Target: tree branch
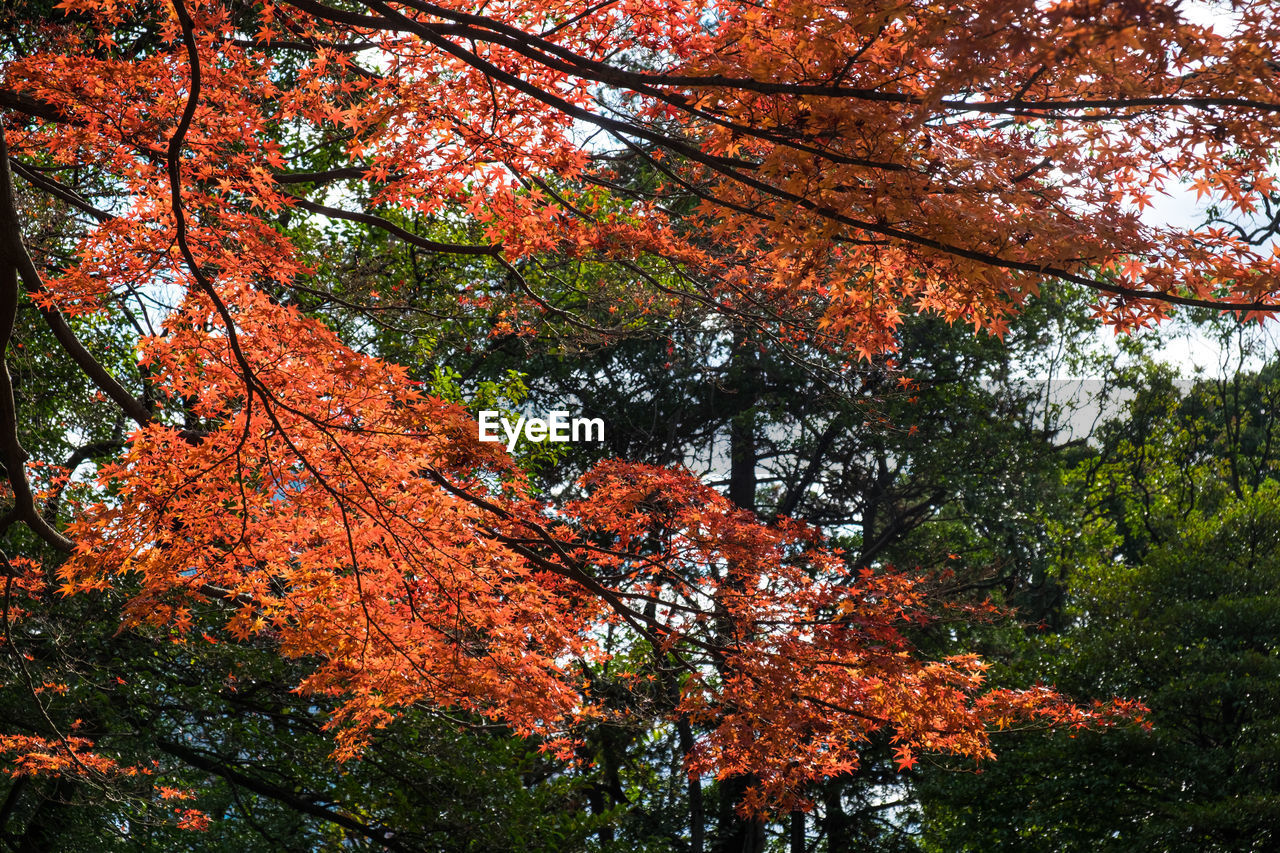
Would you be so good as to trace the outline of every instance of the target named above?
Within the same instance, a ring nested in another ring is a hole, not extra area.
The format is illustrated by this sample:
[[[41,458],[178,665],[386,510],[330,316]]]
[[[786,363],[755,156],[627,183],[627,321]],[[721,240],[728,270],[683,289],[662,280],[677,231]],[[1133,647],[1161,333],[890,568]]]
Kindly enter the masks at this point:
[[[49,545],[59,551],[70,552],[75,545],[45,520],[36,509],[34,496],[25,472],[26,461],[29,457],[18,436],[18,412],[7,362],[7,350],[12,337],[20,293],[19,270],[22,262],[31,263],[21,239],[3,125],[0,121],[0,456],[13,492],[14,505],[12,513]]]
[[[369,824],[325,806],[313,798],[307,797],[234,769],[221,759],[176,742],[160,739],[155,742],[160,749],[196,768],[220,777],[233,784],[278,802],[300,813],[313,816],[350,830],[380,845],[384,848],[399,853],[414,853],[414,849],[396,840],[394,830]]]

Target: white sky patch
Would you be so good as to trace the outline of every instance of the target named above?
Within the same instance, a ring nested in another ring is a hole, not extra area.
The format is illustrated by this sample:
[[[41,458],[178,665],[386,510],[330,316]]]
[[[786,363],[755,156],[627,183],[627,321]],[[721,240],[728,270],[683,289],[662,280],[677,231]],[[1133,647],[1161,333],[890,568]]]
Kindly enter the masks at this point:
[[[1240,12],[1234,10],[1231,2],[1213,2],[1213,0],[1193,0],[1193,2],[1184,2],[1179,5],[1179,9],[1185,19],[1190,23],[1207,27],[1222,35],[1229,35],[1238,28],[1241,18]]]

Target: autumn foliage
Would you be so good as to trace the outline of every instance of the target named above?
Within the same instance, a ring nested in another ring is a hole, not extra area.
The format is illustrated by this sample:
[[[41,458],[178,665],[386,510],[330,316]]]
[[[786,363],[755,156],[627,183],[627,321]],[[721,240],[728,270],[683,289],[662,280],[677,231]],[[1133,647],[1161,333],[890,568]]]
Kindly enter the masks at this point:
[[[1046,688],[988,691],[976,657],[922,660],[906,637],[915,626],[990,615],[982,605],[944,606],[931,600],[929,579],[887,567],[852,573],[815,530],[746,513],[683,470],[605,461],[580,483],[586,497],[561,504],[535,492],[497,445],[479,444],[470,414],[415,387],[405,370],[358,349],[290,301],[324,260],[289,238],[289,217],[318,216],[380,229],[417,249],[483,261],[512,283],[493,334],[530,334],[558,310],[522,271],[552,255],[622,268],[632,285],[610,310],[622,324],[693,301],[785,345],[803,338],[841,362],[887,352],[903,313],[927,310],[998,332],[1024,299],[1062,279],[1097,289],[1099,316],[1121,327],[1149,321],[1179,302],[1269,313],[1280,289],[1280,262],[1248,221],[1275,185],[1268,170],[1280,119],[1269,47],[1280,39],[1274,3],[1236,3],[1231,33],[1189,21],[1175,3],[862,3],[513,2],[479,7],[408,0],[142,3],[64,0],[31,54],[8,58],[0,79],[5,144],[0,271],[9,326],[22,288],[73,360],[135,428],[64,530],[45,520],[17,434],[10,387],[3,431],[10,523],[24,522],[65,559],[57,579],[65,596],[135,581],[124,623],[198,635],[193,604],[221,606],[218,642],[264,641],[315,666],[299,690],[338,698],[336,754],[349,759],[401,708],[416,702],[490,716],[569,755],[576,724],[625,712],[593,692],[593,671],[608,668],[646,694],[655,717],[697,719],[710,732],[689,757],[691,770],[755,779],[746,809],[795,804],[806,782],[850,771],[872,732],[890,731],[903,769],[925,750],[989,757],[988,728],[1028,719],[1084,727],[1138,714],[1136,705],[1077,708]],[[138,396],[78,342],[66,318],[108,315],[129,298],[162,292],[174,303],[159,327],[138,330],[135,355],[147,392]],[[46,264],[24,248],[15,184],[66,203],[87,219],[71,264]],[[1226,222],[1197,228],[1151,224],[1140,215],[1162,188],[1185,181],[1217,200]],[[80,740],[43,744],[4,737],[20,772],[62,772],[85,754]],[[92,198],[60,176],[98,175]],[[645,188],[627,180],[636,161],[656,178]]]

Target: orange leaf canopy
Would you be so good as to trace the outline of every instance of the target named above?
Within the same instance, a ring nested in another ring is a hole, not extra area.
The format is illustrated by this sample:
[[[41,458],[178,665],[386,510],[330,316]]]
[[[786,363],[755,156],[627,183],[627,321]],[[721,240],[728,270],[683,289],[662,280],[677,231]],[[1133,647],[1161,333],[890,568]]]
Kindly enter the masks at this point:
[[[509,2],[478,5],[380,0],[330,6],[316,0],[147,3],[63,0],[37,51],[5,63],[0,94],[17,175],[91,218],[71,263],[43,270],[21,249],[12,194],[6,194],[4,257],[74,360],[137,425],[126,454],[102,474],[110,489],[63,534],[42,524],[19,465],[6,459],[18,517],[72,555],[63,572],[66,592],[110,585],[123,572],[140,579],[127,619],[190,627],[192,600],[222,602],[233,638],[270,637],[284,653],[317,661],[303,689],[342,696],[340,753],[349,754],[399,706],[420,701],[487,714],[528,732],[557,735],[609,710],[591,696],[589,671],[608,659],[600,637],[613,626],[682,676],[670,712],[697,715],[711,725],[693,766],[761,777],[760,803],[781,801],[802,781],[849,770],[869,732],[891,728],[902,767],[928,748],[986,756],[986,725],[1028,715],[1085,725],[1117,710],[1073,708],[1048,691],[983,691],[982,664],[971,658],[919,661],[901,631],[933,617],[910,577],[892,572],[845,579],[840,559],[800,526],[760,524],[684,473],[610,461],[589,474],[590,498],[560,507],[531,495],[505,455],[475,441],[475,424],[462,409],[416,392],[402,369],[356,350],[287,299],[322,261],[280,227],[291,216],[322,216],[380,229],[415,247],[497,265],[523,293],[507,328],[517,332],[522,310],[549,308],[517,264],[549,254],[618,265],[634,274],[634,310],[659,310],[682,297],[768,327],[781,343],[803,337],[840,355],[884,353],[904,312],[931,311],[998,331],[1025,297],[1056,280],[1095,288],[1101,316],[1121,328],[1154,319],[1179,302],[1267,314],[1275,307],[1280,264],[1255,209],[1275,192],[1270,170],[1280,112],[1270,46],[1280,41],[1275,3],[1239,2],[1218,28],[1195,22],[1179,4],[1074,2],[864,3]],[[111,313],[126,295],[160,290],[176,297],[163,325],[137,339],[152,397],[136,400],[70,334],[65,315]],[[1214,198],[1224,221],[1206,228],[1151,224],[1140,210],[1183,181]],[[99,199],[81,197],[34,166],[102,175]],[[472,244],[436,239],[462,222],[477,236]],[[645,189],[626,179],[638,162],[655,178]],[[186,427],[183,410],[213,427]]]

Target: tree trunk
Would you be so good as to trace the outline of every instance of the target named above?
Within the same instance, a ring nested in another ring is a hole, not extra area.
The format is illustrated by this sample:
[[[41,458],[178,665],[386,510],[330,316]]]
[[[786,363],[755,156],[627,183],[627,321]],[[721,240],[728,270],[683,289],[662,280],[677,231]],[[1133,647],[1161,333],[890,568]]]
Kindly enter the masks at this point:
[[[690,838],[690,853],[703,853],[704,849],[705,815],[702,786],[700,776],[690,775],[688,779]],[[680,748],[683,755],[687,756],[693,751],[694,741],[692,727],[687,716],[682,715],[677,722],[677,730]]]
[[[56,841],[63,827],[57,816],[63,811],[74,792],[77,783],[68,776],[59,776],[53,785],[47,797],[42,800],[27,823],[24,833],[15,846],[16,853],[46,853],[60,849]]]
[[[793,810],[790,815],[789,853],[806,853],[806,816],[804,812],[799,810]]]
[[[752,512],[756,512],[757,469],[757,449],[755,408],[759,398],[759,379],[754,347],[743,334],[736,341],[729,373],[729,392],[733,397],[737,414],[731,419],[729,440],[730,464],[728,496],[735,505]],[[762,820],[743,818],[736,810],[747,788],[757,780],[750,774],[728,778],[721,782],[716,837],[712,848],[715,853],[763,853],[765,841],[765,826]]]

